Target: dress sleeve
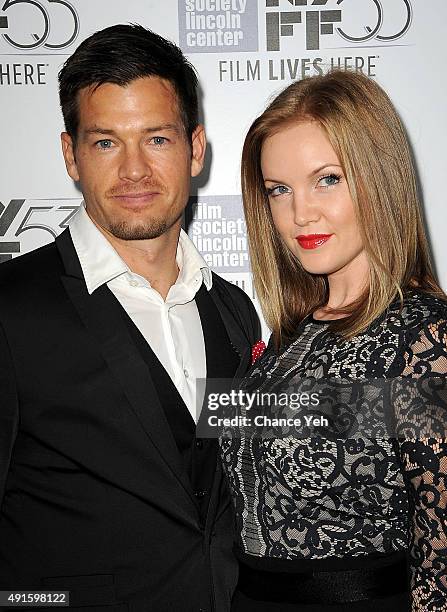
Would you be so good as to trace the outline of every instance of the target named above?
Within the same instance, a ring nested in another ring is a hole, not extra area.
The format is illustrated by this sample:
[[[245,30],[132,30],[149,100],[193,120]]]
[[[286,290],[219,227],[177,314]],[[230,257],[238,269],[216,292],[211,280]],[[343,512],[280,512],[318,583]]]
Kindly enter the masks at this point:
[[[410,529],[410,551],[412,612],[447,610],[447,434],[444,426],[447,421],[446,389],[447,383],[447,316],[430,323],[426,323],[410,344],[405,355],[403,378],[410,377],[413,389],[417,387],[417,401],[409,402],[413,407],[413,435],[398,438],[405,480],[408,491],[411,514]],[[411,422],[411,409],[407,414]]]

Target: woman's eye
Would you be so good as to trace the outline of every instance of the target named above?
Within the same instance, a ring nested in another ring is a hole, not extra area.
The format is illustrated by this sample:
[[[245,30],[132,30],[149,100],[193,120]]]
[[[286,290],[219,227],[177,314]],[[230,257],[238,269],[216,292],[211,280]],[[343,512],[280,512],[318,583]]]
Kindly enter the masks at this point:
[[[330,174],[319,179],[318,184],[325,188],[333,186],[339,183],[341,178],[339,175],[331,174]]]
[[[267,188],[267,195],[270,197],[276,197],[283,194],[288,193],[290,192],[289,188],[284,185],[279,185],[269,188]]]
[[[96,145],[101,149],[107,149],[111,148],[113,143],[111,142],[113,141],[105,139],[97,142]]]

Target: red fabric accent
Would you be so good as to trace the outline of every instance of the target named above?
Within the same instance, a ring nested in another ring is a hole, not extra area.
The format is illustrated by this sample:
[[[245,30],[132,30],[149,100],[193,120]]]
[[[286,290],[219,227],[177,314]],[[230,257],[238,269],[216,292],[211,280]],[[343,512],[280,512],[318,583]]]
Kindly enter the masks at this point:
[[[251,363],[253,364],[263,353],[266,347],[264,341],[260,340],[253,345],[252,350],[252,358]]]

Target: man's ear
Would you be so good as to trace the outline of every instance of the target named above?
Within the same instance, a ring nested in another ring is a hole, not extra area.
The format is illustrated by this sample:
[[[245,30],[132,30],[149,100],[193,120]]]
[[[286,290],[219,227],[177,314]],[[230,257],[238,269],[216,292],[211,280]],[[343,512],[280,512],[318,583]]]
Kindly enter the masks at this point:
[[[66,132],[61,132],[61,142],[63,155],[65,162],[66,168],[69,175],[75,182],[79,181],[79,174],[77,168],[73,141],[70,135]]]
[[[201,171],[203,167],[206,148],[206,139],[205,130],[203,125],[198,125],[195,129],[192,135],[191,143],[192,155],[191,172],[191,176],[194,177],[198,175]]]

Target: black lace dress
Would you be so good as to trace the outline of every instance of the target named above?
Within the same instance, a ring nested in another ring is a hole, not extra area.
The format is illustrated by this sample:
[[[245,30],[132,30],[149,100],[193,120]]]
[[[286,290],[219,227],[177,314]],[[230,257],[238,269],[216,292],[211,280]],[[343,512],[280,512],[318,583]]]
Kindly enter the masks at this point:
[[[428,427],[423,434],[426,417],[419,401],[418,409],[405,420],[415,423],[414,436],[326,438],[322,436],[265,438],[243,434],[221,438],[221,453],[235,508],[237,533],[236,553],[244,566],[283,575],[288,572],[329,572],[372,567],[386,567],[404,557],[408,565],[408,595],[374,600],[375,604],[368,607],[368,602],[325,606],[293,604],[271,604],[267,598],[254,602],[238,590],[234,610],[380,610],[447,611],[447,442],[444,432],[432,436]],[[444,380],[447,373],[447,304],[440,300],[414,290],[406,296],[403,309],[396,302],[363,333],[343,343],[328,330],[328,324],[309,317],[301,323],[295,339],[278,353],[269,347],[253,366],[244,383],[253,388],[269,390],[278,382],[293,378],[368,380],[380,379],[404,381]],[[390,570],[388,578],[392,583],[394,574]]]

